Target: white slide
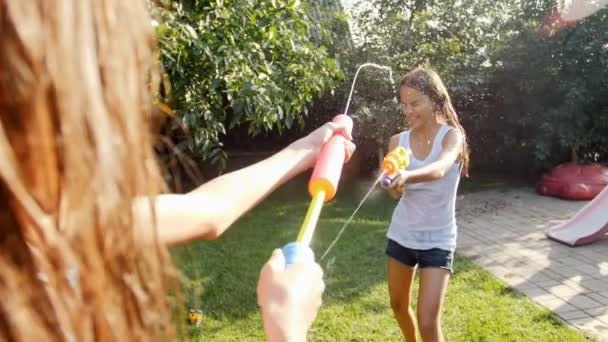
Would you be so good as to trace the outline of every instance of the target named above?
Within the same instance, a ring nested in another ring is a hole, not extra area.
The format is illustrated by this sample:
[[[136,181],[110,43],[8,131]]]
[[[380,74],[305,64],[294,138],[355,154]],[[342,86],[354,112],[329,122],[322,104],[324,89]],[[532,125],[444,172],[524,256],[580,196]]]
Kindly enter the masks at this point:
[[[546,232],[546,236],[552,239],[571,246],[578,246],[588,244],[604,238],[608,238],[608,186],[606,186],[593,200],[586,205],[568,221],[564,223],[549,229]]]

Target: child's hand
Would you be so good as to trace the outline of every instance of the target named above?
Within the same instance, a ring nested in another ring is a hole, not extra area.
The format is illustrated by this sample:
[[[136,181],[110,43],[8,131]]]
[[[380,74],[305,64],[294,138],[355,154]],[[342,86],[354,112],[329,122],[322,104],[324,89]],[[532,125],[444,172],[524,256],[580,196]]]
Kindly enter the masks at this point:
[[[269,341],[305,341],[307,332],[315,318],[322,302],[322,294],[325,288],[322,268],[315,262],[304,262],[296,263],[285,270],[285,259],[281,249],[276,249],[261,271],[257,289],[258,303],[261,308],[265,332]]]
[[[289,148],[300,150],[305,150],[309,152],[309,157],[306,159],[304,167],[308,168],[312,167],[316,161],[324,144],[337,132],[341,131],[344,132],[348,140],[345,141],[345,151],[346,155],[345,162],[349,160],[356,148],[354,144],[349,140],[352,140],[352,136],[348,133],[346,124],[342,123],[328,122],[306,136],[296,141],[289,146]]]
[[[399,170],[395,176],[391,177],[385,176],[381,181],[381,186],[385,189],[391,189],[400,193],[403,192],[405,184],[407,180],[408,176],[406,170]]]
[[[398,172],[397,174],[392,176],[384,175],[380,182],[381,187],[385,189],[389,189],[394,187],[399,177],[399,176]]]

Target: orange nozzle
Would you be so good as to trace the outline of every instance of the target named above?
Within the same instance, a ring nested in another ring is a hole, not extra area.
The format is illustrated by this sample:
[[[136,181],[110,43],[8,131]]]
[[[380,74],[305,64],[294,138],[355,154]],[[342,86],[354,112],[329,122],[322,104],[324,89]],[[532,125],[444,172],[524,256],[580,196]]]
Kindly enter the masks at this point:
[[[342,132],[338,132],[333,135],[327,143],[323,147],[316,164],[308,187],[310,195],[313,196],[320,191],[325,192],[325,201],[329,201],[335,196],[346,155],[344,144],[347,136]],[[352,132],[352,127],[353,123],[351,118],[342,114],[335,117],[332,121],[336,123],[346,122],[348,133]]]
[[[388,176],[390,176],[397,172],[406,168],[409,164],[409,156],[407,151],[403,146],[398,146],[386,155],[381,165],[381,170]]]

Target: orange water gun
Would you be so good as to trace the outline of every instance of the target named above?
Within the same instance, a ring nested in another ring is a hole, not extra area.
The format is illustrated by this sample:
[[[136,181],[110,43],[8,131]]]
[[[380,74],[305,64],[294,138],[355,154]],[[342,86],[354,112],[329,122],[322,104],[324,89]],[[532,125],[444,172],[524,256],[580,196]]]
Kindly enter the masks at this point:
[[[407,168],[410,162],[408,153],[406,149],[402,146],[398,146],[387,154],[384,158],[380,168],[383,175],[382,178],[381,183],[383,187],[388,187],[392,184],[398,179],[399,175],[399,171]]]

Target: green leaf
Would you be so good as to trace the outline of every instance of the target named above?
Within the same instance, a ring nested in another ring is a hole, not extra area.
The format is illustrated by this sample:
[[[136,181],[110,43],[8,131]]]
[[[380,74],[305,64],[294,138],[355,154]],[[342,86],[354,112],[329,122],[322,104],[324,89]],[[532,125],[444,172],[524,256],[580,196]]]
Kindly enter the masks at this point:
[[[249,124],[250,134],[257,134],[262,130],[281,130],[285,127],[291,127],[295,118],[294,113],[305,111],[311,100],[334,87],[341,71],[327,48],[312,44],[309,29],[313,24],[312,19],[298,1],[278,0],[269,1],[257,0],[237,1],[188,2],[178,6],[176,2],[169,8],[153,8],[163,19],[156,31],[161,49],[160,57],[162,65],[171,80],[172,95],[178,115],[182,117],[190,136],[186,137],[189,146],[204,158],[210,154],[214,146],[221,148],[219,139],[224,133],[242,123]],[[323,45],[332,46],[326,40]]]

